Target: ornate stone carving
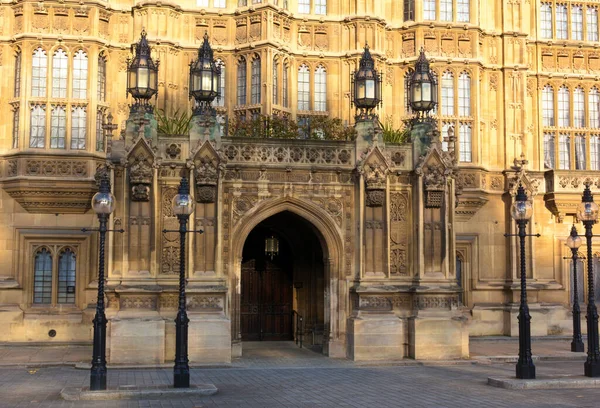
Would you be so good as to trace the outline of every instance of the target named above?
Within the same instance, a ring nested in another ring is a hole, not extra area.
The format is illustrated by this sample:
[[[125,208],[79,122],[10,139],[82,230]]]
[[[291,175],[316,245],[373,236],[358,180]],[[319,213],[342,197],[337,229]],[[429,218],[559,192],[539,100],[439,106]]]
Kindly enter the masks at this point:
[[[385,201],[386,178],[387,170],[383,165],[375,162],[365,164],[364,169],[364,178],[366,186],[365,196],[366,194],[366,205],[372,207],[379,207],[383,205]]]
[[[161,267],[160,273],[164,274],[175,274],[179,273],[180,261],[180,241],[179,233],[175,232],[162,232],[161,257],[160,263]],[[178,222],[173,213],[171,205],[172,200],[177,193],[176,187],[169,187],[162,190],[161,204],[162,218],[162,229],[171,230],[178,230]]]
[[[196,189],[196,200],[201,203],[212,203],[216,202],[216,198],[218,177],[218,168],[214,161],[207,157],[202,157],[196,165],[194,170]]]
[[[318,148],[297,143],[293,145],[283,145],[280,143],[270,143],[266,144],[246,143],[234,143],[223,146],[223,153],[229,163],[244,163],[303,164],[318,165],[316,164],[331,165],[352,165],[352,145],[345,146],[340,143],[321,143]]]
[[[391,275],[405,276],[408,275],[408,256],[409,226],[408,218],[409,212],[408,199],[404,192],[390,192],[390,271]]]
[[[423,174],[423,178],[425,194],[425,208],[440,208],[442,207],[446,184],[446,176],[444,168],[440,165],[430,165],[425,167]]]
[[[187,297],[187,308],[191,311],[197,310],[201,310],[205,311],[210,310],[216,311],[219,310],[223,310],[223,298],[219,296],[193,295]]]
[[[140,155],[135,157],[133,162],[130,166],[129,171],[129,178],[131,189],[132,201],[150,201],[150,189],[153,179],[153,171],[152,167],[148,162],[146,156]]]
[[[142,309],[157,310],[157,300],[155,296],[145,296],[125,297],[121,296],[119,300],[120,302],[120,309]]]
[[[414,309],[422,310],[425,309],[450,309],[458,307],[460,303],[457,295],[453,294],[451,295],[442,295],[435,296],[425,295],[419,295],[415,297],[413,301],[413,305]]]

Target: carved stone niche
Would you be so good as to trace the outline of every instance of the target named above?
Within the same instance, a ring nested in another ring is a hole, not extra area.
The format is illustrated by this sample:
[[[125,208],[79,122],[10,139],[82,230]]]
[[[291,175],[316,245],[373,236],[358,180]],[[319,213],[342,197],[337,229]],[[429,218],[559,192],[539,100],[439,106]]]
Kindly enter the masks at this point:
[[[217,200],[217,188],[219,173],[219,166],[220,160],[219,156],[210,143],[205,142],[196,154],[194,160],[194,173],[196,192],[196,201],[200,203],[215,203]]]
[[[133,162],[130,166],[129,173],[129,178],[131,190],[131,197],[132,201],[150,201],[150,189],[153,179],[153,170],[146,156],[140,155],[135,157]]]
[[[444,200],[445,187],[446,183],[446,178],[443,166],[439,165],[430,165],[427,166],[423,176],[425,197],[424,198],[424,203],[426,208],[441,208]]]
[[[366,205],[370,207],[379,207],[383,206],[385,199],[386,178],[387,168],[381,164],[374,162],[365,164],[364,169],[364,175],[366,187],[365,196],[366,194]]]

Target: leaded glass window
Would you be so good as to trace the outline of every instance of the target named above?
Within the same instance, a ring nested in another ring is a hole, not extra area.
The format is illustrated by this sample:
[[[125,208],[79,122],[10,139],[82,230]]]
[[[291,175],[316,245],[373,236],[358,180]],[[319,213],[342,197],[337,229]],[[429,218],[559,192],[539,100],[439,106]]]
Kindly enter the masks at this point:
[[[33,55],[32,64],[32,97],[46,97],[47,66],[47,57],[46,52],[41,48],[39,48],[34,51]]]
[[[33,304],[50,304],[52,301],[52,257],[48,249],[42,247],[36,254],[34,260],[34,277]]]
[[[53,54],[52,65],[52,98],[66,98],[67,94],[67,87],[68,65],[68,58],[66,53],[63,49],[59,49]]]
[[[461,162],[472,162],[472,135],[471,126],[466,124],[461,124],[459,129],[459,156]]]
[[[570,138],[568,134],[559,134],[559,169],[564,170],[570,170]]]
[[[285,63],[283,67],[282,78],[282,103],[283,107],[288,107],[288,67]]]
[[[575,137],[575,170],[586,170],[586,139],[585,135],[581,134],[577,134]]]
[[[558,92],[558,127],[570,127],[570,102],[569,89],[562,85]]]
[[[583,40],[583,8],[579,5],[572,5],[571,8],[571,34],[573,40]]]
[[[442,103],[441,114],[444,116],[451,116],[455,114],[454,107],[454,79],[453,74],[447,71],[442,75],[441,94],[441,99]]]
[[[457,0],[457,21],[460,22],[470,22],[470,0]]]
[[[586,12],[586,23],[587,41],[598,41],[599,37],[598,36],[598,9],[594,7],[587,7]]]
[[[51,123],[50,148],[57,149],[66,149],[66,109],[62,106],[56,106],[52,109],[51,116]]]
[[[84,107],[74,107],[72,111],[71,120],[71,149],[75,149],[82,150],[86,148],[86,111]]]
[[[470,91],[471,93],[470,82],[470,78],[468,73],[464,72],[459,76],[458,91],[459,116],[470,116],[471,114]]]
[[[196,3],[197,7],[208,7],[209,3],[209,0],[196,0]]]
[[[567,9],[566,5],[558,4],[557,3],[555,12],[556,16],[556,39],[568,39],[568,26]]]
[[[298,13],[305,14],[309,14],[310,12],[310,0],[298,0]]]
[[[453,3],[452,5],[453,0],[439,0],[440,2],[440,20],[443,21],[452,21],[453,19]]]
[[[218,97],[213,100],[212,105],[216,107],[221,107],[225,106],[225,98],[226,96],[225,91],[226,69],[224,62],[220,59],[216,59],[216,66],[220,68],[219,88],[219,92]]]
[[[260,58],[256,58],[252,61],[251,68],[252,72],[251,73],[251,104],[259,104],[261,101],[261,63]]]
[[[46,126],[46,105],[35,105],[31,110],[30,135],[30,148],[44,148],[45,144]]]
[[[276,59],[273,62],[273,70],[272,74],[273,80],[273,85],[272,92],[273,104],[277,105],[279,101],[278,100],[278,77],[279,63]]]
[[[551,126],[555,126],[554,103],[554,95],[552,87],[546,84],[542,91],[542,110],[543,126],[549,127]]]
[[[98,109],[96,115],[96,151],[103,152],[105,148],[104,147],[104,141],[105,137],[103,127],[103,111],[100,109]]]
[[[553,133],[546,132],[544,135],[544,167],[550,169],[555,169],[555,137]]]
[[[14,80],[14,96],[15,98],[20,97],[21,85],[21,70],[22,54],[19,50],[15,55]]]
[[[599,114],[600,116],[599,108],[600,100],[600,96],[597,89],[594,87],[589,91],[588,98],[589,125],[589,127],[594,128],[600,128],[600,119]]]
[[[246,61],[243,57],[239,62],[237,69],[237,105],[246,105],[246,80],[247,82],[246,73]]]
[[[591,170],[600,170],[600,137],[596,136],[592,136],[590,140],[590,152]]]
[[[13,115],[13,122],[12,145],[13,149],[17,149],[19,146],[19,133],[20,113],[20,109],[18,106],[14,108]]]
[[[552,18],[552,4],[548,3],[542,3],[540,7],[540,16],[541,38],[548,39],[552,38],[553,25]]]
[[[403,17],[404,21],[414,21],[415,5],[415,0],[404,0],[403,5],[404,6],[403,13]]]
[[[71,249],[66,249],[59,255],[58,268],[58,285],[57,304],[75,304],[76,271],[76,260],[75,255]]]
[[[87,86],[88,64],[88,59],[86,54],[81,49],[75,53],[73,60],[72,97],[78,99],[85,99],[87,95]]]
[[[423,18],[426,20],[436,20],[436,0],[424,0],[423,5],[423,14],[424,14]]]
[[[574,91],[573,96],[573,126],[577,128],[581,128],[585,126],[585,98],[583,89],[581,87],[577,87]]]
[[[226,8],[226,0],[214,0],[214,7],[217,8]]]
[[[327,87],[327,76],[325,68],[319,65],[315,71],[315,111],[326,111]]]
[[[106,97],[106,60],[102,55],[98,59],[98,77],[97,88],[98,86],[97,95],[99,100],[104,101]]]
[[[326,15],[327,13],[327,1],[325,0],[315,0],[315,4],[314,2],[315,8],[315,14],[322,15]]]
[[[302,111],[306,111],[310,110],[310,83],[309,70],[308,66],[304,64],[300,66],[298,73],[298,110]]]

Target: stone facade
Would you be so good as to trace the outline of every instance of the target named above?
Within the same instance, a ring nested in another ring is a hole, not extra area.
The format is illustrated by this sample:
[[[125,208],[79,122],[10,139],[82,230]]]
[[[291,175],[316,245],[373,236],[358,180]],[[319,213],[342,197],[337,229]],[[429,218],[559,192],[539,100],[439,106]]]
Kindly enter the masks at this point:
[[[90,341],[98,260],[98,234],[80,231],[97,223],[89,203],[96,189],[95,172],[110,171],[118,206],[110,221],[112,229],[125,229],[125,234],[108,234],[109,353],[112,362],[163,362],[173,355],[179,243],[177,234],[161,232],[178,224],[169,207],[182,171],[190,171],[197,206],[192,225],[205,234],[191,237],[188,248],[188,301],[191,312],[190,353],[192,361],[228,361],[240,351],[240,273],[244,240],[261,221],[283,211],[293,212],[313,225],[322,245],[324,273],[321,341],[327,354],[357,359],[414,357],[419,358],[464,357],[468,352],[468,335],[517,335],[517,242],[502,235],[515,229],[508,212],[517,181],[524,182],[535,203],[529,231],[543,235],[527,242],[533,336],[569,332],[571,290],[565,243],[585,179],[591,178],[600,190],[597,106],[594,92],[600,67],[596,5],[570,2],[564,10],[574,22],[562,31],[563,3],[550,3],[550,16],[533,1],[472,0],[466,2],[424,1],[202,1],[125,3],[123,1],[21,1],[0,6],[0,112],[5,119],[0,127],[0,305],[1,341]],[[302,118],[324,114],[352,124],[354,112],[350,107],[351,75],[367,42],[384,79],[380,118],[400,127],[409,114],[405,96],[405,79],[423,46],[440,81],[440,107],[434,117],[443,137],[456,130],[456,166],[438,144],[426,151],[367,140],[368,129],[360,130],[358,142],[230,139],[199,130],[204,124],[196,123],[190,135],[158,135],[153,120],[131,117],[125,92],[127,57],[145,27],[155,56],[160,62],[157,109],[192,110],[188,97],[188,66],[207,31],[216,56],[225,66],[224,98],[216,108],[220,119],[261,114]],[[299,69],[307,69],[308,101],[299,109]],[[315,71],[326,72],[325,104],[317,103]],[[119,129],[103,132],[102,117],[111,112]],[[58,276],[62,267],[76,275]],[[35,288],[48,297],[35,299]],[[581,31],[575,21],[581,8]]]

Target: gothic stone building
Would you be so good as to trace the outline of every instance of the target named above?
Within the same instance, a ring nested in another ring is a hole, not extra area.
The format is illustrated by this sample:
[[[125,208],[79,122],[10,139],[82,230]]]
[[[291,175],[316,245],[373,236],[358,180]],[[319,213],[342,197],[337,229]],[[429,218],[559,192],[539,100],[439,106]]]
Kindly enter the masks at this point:
[[[402,358],[458,358],[467,356],[469,336],[516,335],[518,291],[516,241],[503,235],[515,229],[508,212],[517,182],[522,182],[535,203],[529,231],[542,237],[528,238],[527,245],[533,335],[569,333],[571,295],[586,288],[572,288],[565,243],[586,178],[600,187],[598,6],[596,2],[497,0],[227,0],[138,1],[105,0],[17,1],[0,5],[0,233],[0,342],[51,342],[90,341],[97,283],[98,233],[81,231],[98,225],[89,200],[97,190],[94,175],[107,164],[118,205],[109,226],[126,232],[108,234],[108,345],[110,362],[156,363],[173,359],[179,244],[177,233],[162,232],[178,226],[169,204],[183,171],[189,173],[197,202],[190,226],[205,231],[188,239],[187,288],[190,317],[190,357],[193,362],[226,362],[243,352],[243,340],[290,339],[293,333],[292,310],[304,317],[304,342],[321,345],[326,354],[357,359]],[[459,141],[454,149],[434,141],[429,149],[383,143],[377,130],[362,126],[357,141],[239,139],[203,134],[167,135],[157,133],[154,121],[135,121],[125,92],[127,61],[144,28],[160,64],[157,109],[188,111],[188,66],[207,32],[222,69],[221,99],[215,104],[220,118],[280,115],[301,122],[322,114],[353,124],[355,113],[350,104],[351,75],[367,42],[383,76],[383,103],[378,116],[398,128],[410,114],[406,96],[407,79],[422,46],[439,80],[439,106],[433,114],[443,141],[451,128]],[[264,241],[271,236],[279,238],[280,250],[276,257],[265,256]],[[103,126],[109,112],[118,126]]]

